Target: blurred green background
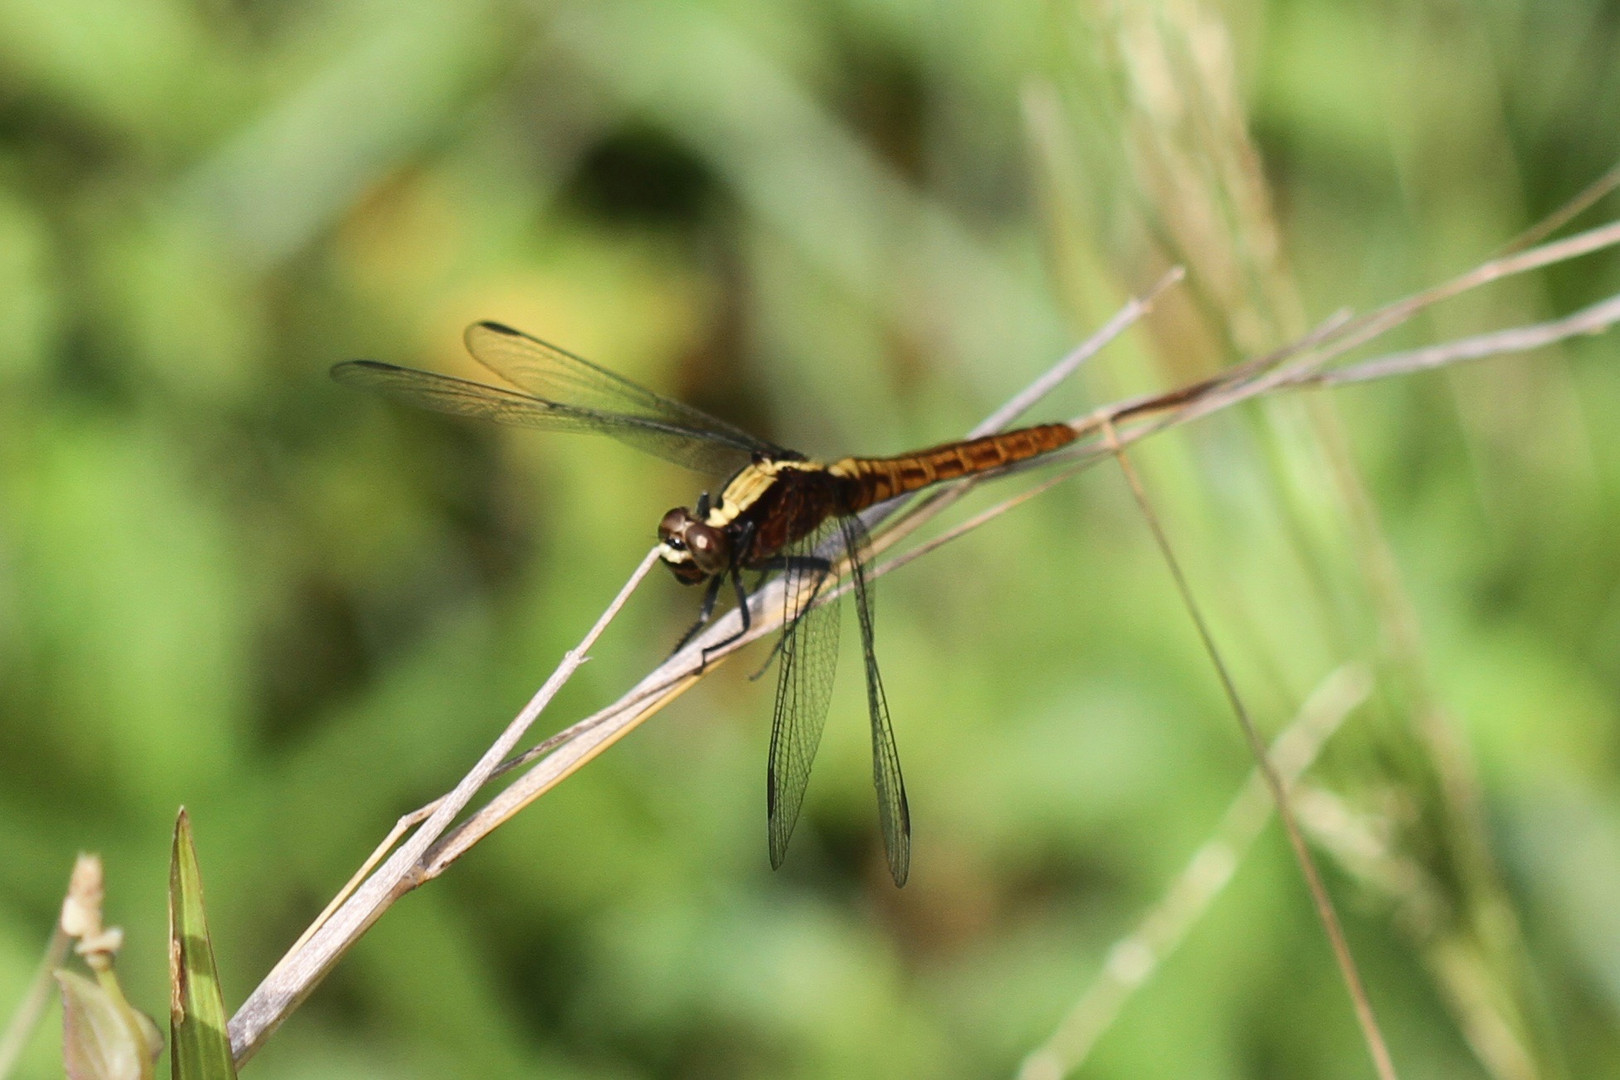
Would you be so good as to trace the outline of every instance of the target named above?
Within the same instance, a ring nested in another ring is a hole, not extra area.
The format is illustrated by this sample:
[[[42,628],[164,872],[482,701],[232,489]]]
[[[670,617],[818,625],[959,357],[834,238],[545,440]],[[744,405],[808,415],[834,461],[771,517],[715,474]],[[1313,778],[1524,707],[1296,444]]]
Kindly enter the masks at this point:
[[[1471,267],[1620,158],[1620,8],[1603,0],[1378,6],[1307,0],[1213,6],[905,0],[604,2],[0,0],[0,1015],[23,993],[78,849],[101,852],[136,1003],[163,1015],[165,862],[176,807],[192,811],[228,1004],[238,1004],[399,815],[450,786],[590,624],[696,479],[612,443],[499,430],[398,409],[332,385],[328,365],[358,355],[473,376],[459,333],[475,318],[510,322],[790,446],[821,454],[896,452],[959,435],[1177,261],[1190,280],[1034,419],[1190,379],[1287,340],[1345,305],[1362,310]],[[912,882],[896,892],[881,861],[852,628],[828,732],[787,866],[767,869],[763,790],[771,685],[729,664],[387,916],[255,1059],[252,1076],[1008,1077],[1051,1033],[1219,824],[1253,764],[1138,512],[1112,467],[1098,469],[882,582],[877,635],[915,820]],[[1407,1076],[1611,1076],[1620,1054],[1620,378],[1613,335],[1437,374],[1247,408],[1164,436],[1139,452],[1147,483],[1262,728],[1276,733],[1334,669],[1358,663],[1376,686],[1313,768],[1303,810],[1396,1060]],[[1172,956],[1147,973],[1079,1070],[1084,1076],[1368,1077],[1367,1055],[1296,866],[1272,823]],[[660,574],[646,585],[538,729],[552,730],[612,699],[667,653],[698,599]],[[1409,345],[1553,316],[1616,291],[1617,260],[1601,255],[1442,307],[1393,339]],[[54,1017],[34,1041],[22,1075],[59,1076]]]

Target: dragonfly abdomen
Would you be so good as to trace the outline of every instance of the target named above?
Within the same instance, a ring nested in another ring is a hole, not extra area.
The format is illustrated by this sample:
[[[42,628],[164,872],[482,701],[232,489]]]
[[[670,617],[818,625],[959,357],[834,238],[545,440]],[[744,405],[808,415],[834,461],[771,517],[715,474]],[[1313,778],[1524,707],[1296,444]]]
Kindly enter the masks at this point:
[[[855,512],[882,501],[935,484],[1000,468],[1056,450],[1075,440],[1077,433],[1070,425],[1060,423],[1039,425],[969,440],[955,442],[892,458],[847,458],[829,465],[828,472],[851,482],[853,499],[846,512]]]

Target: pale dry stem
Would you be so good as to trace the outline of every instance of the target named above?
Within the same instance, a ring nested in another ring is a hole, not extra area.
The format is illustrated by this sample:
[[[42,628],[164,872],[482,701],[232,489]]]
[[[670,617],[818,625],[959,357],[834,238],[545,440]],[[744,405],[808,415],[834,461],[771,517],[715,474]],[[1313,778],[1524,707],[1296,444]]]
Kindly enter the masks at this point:
[[[516,811],[536,799],[689,688],[733,652],[780,628],[781,581],[772,582],[754,596],[756,611],[750,633],[700,662],[704,645],[735,635],[741,618],[735,610],[720,618],[680,653],[659,666],[617,702],[563,730],[519,758],[515,764],[539,763],[454,829],[448,827],[485,782],[514,765],[502,762],[539,712],[582,661],[586,651],[657,557],[655,548],[579,648],[570,654],[532,701],[452,793],[434,804],[427,822],[372,875],[331,908],[274,969],[232,1020],[233,1050],[239,1062],[249,1056],[395,898],[436,875]],[[1485,283],[1620,243],[1620,222],[1489,262],[1464,275],[1356,319],[1337,316],[1295,344],[1178,391],[1123,401],[1071,421],[1081,433],[1110,432],[1113,448],[1094,442],[1055,456],[1072,462],[1065,476],[1150,435],[1281,388],[1383,377],[1494,353],[1531,348],[1580,333],[1595,333],[1620,320],[1620,305],[1606,302],[1564,319],[1383,358],[1329,373],[1322,370],[1332,359],[1403,322],[1428,306]],[[1146,312],[1154,296],[1181,278],[1179,267],[1166,274],[1147,295],[1128,304],[1100,331],[973,431],[975,435],[1000,429]],[[982,476],[911,501],[900,520],[874,537],[874,553],[883,551],[961,498]],[[1028,492],[999,504],[917,551],[874,565],[869,574],[875,578],[989,521],[1033,496]],[[869,528],[900,507],[879,507],[868,519]],[[390,845],[385,840],[369,865]]]
[[[449,825],[487,781],[514,766],[505,759],[524,732],[584,658],[584,654],[657,559],[655,547],[593,629],[451,793],[424,809],[405,816],[343,890],[248,998],[231,1022],[233,1053],[239,1062],[245,1061],[313,989],[349,947],[401,895],[439,873],[518,810],[538,798],[687,689],[731,653],[780,626],[782,581],[774,581],[754,596],[755,616],[751,632],[703,660],[705,645],[733,636],[740,625],[740,613],[729,612],[615,703],[557,734],[517,760],[524,763],[545,754],[529,771],[452,830]],[[1169,271],[1146,297],[1132,300],[1092,338],[1057,363],[1029,390],[1013,399],[1001,412],[1016,415],[1148,311],[1153,296],[1181,279],[1180,269]],[[427,812],[427,821],[368,878],[367,871],[408,827]]]
[[[1257,764],[1209,837],[1201,844],[1158,902],[1143,914],[1133,931],[1108,948],[1102,969],[1044,1044],[1027,1056],[1018,1074],[1019,1080],[1060,1080],[1078,1068],[1130,999],[1175,950],[1225,888],[1270,817],[1274,805],[1271,791]],[[1366,700],[1371,690],[1371,674],[1361,665],[1347,665],[1330,672],[1307,697],[1295,717],[1274,740],[1268,757],[1285,785],[1292,788],[1348,716]]]
[[[239,1009],[230,1024],[233,1055],[239,1064],[247,1059],[309,993],[355,941],[407,888],[425,853],[498,768],[546,706],[587,657],[587,653],[655,563],[658,555],[655,548],[646,556],[615,599],[574,650],[570,651],[548,680],[454,789],[444,797],[425,823],[370,876],[306,939],[302,948],[283,957]]]
[[[1111,424],[1104,427],[1104,440],[1118,461],[1180,596],[1275,803],[1287,837],[1344,980],[1366,1045],[1380,1080],[1396,1080],[1396,1070],[1334,906],[1298,824],[1285,783],[1270,758],[1265,745],[1217,645],[1167,535],[1128,456],[1118,444]]]

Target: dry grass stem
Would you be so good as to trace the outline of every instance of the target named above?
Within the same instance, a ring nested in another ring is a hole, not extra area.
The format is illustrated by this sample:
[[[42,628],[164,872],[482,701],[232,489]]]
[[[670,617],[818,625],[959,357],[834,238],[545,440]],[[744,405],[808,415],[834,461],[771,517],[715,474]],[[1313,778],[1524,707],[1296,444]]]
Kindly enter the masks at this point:
[[[1132,297],[1097,331],[968,433],[968,439],[1000,431],[1075,373],[1081,365],[1094,356],[1121,334],[1151,311],[1153,304],[1165,290],[1185,280],[1184,267],[1176,266],[1166,272],[1139,297]]]
[[[1159,902],[1145,913],[1133,931],[1109,947],[1102,970],[1065,1016],[1047,1042],[1027,1056],[1018,1074],[1019,1080],[1061,1080],[1079,1067],[1131,997],[1173,952],[1224,889],[1270,817],[1274,802],[1262,771],[1257,765],[1208,838],[1202,843]],[[1269,757],[1282,781],[1290,788],[1311,765],[1348,715],[1368,699],[1372,677],[1362,665],[1346,665],[1328,674],[1309,695],[1293,720],[1273,742]]]
[[[455,788],[442,799],[427,821],[384,862],[305,942],[302,948],[283,957],[239,1009],[230,1024],[233,1055],[239,1065],[250,1057],[287,1016],[305,998],[346,951],[404,890],[400,887],[414,875],[424,854],[493,774],[559,690],[585,660],[590,649],[658,559],[655,548],[649,552],[613,601],[574,650],[567,653],[552,675]]]
[[[1489,263],[1445,285],[1397,302],[1357,321],[1340,312],[1294,344],[1191,387],[1121,402],[1072,421],[1080,430],[1098,430],[1126,418],[1170,414],[1158,423],[1117,434],[1121,446],[1274,389],[1325,378],[1316,368],[1362,341],[1370,326],[1383,333],[1429,305],[1495,279],[1620,241],[1620,236],[1597,230],[1556,244]],[[628,730],[688,689],[701,675],[695,660],[706,643],[733,636],[741,623],[735,611],[721,618],[684,651],[656,669],[619,701],[551,737],[503,766],[503,770],[529,763],[606,726],[612,726],[611,738],[596,737],[543,772],[518,782],[446,838],[423,869],[433,877],[493,827],[556,784]],[[1151,308],[1152,301],[1166,288],[1182,280],[1181,268],[1172,268],[1141,297],[1129,301],[1107,324],[969,433],[970,437],[1002,429]],[[883,551],[937,515],[979,483],[1000,474],[988,474],[924,495],[905,507],[900,520],[879,532],[875,528],[900,505],[884,505],[868,516],[866,525],[874,530],[873,554]],[[1069,474],[992,507],[914,552],[872,569],[877,577],[996,518]],[[779,628],[780,598],[770,584],[756,596],[752,631],[725,649],[710,653],[710,665]],[[1595,332],[1620,319],[1620,310],[1593,314],[1588,310],[1561,321],[1563,336]],[[1543,327],[1494,333],[1496,352],[1539,346],[1552,338]],[[1303,353],[1313,353],[1311,366],[1294,368],[1292,378],[1253,382],[1245,381]],[[1108,452],[1094,446],[1077,451],[1076,469],[1088,466]],[[1440,363],[1477,356],[1478,346],[1458,342],[1459,349]],[[842,594],[844,585],[829,591],[823,602]]]
[[[1559,320],[1495,332],[1421,350],[1381,357],[1367,363],[1378,367],[1365,373],[1358,364],[1332,371],[1324,370],[1331,361],[1404,323],[1431,306],[1497,280],[1620,244],[1620,222],[1612,222],[1569,238],[1490,261],[1443,284],[1415,294],[1358,317],[1337,316],[1297,342],[1228,369],[1208,379],[1169,392],[1126,400],[1072,421],[1087,432],[1114,426],[1122,446],[1280,389],[1384,378],[1467,360],[1543,346],[1565,338],[1602,332],[1620,321],[1620,305],[1605,301]],[[1097,458],[1109,452],[1095,443],[1051,456]],[[1047,463],[1037,458],[1008,471],[1017,471]]]
[[[1336,911],[1293,812],[1286,784],[1270,759],[1266,746],[1227,667],[1167,535],[1126,452],[1117,444],[1112,426],[1105,426],[1104,438],[1115,455],[1210,660],[1276,806],[1290,844],[1344,980],[1379,1080],[1395,1080],[1397,1073]]]
[[[570,653],[531,702],[448,796],[402,819],[353,880],[246,1001],[230,1025],[237,1060],[245,1060],[394,899],[441,872],[499,825],[667,705],[733,652],[779,629],[783,583],[771,580],[753,596],[751,632],[701,661],[703,649],[738,632],[741,616],[736,610],[721,616],[683,650],[657,667],[620,699],[512,759],[506,758],[544,706],[584,659],[583,655],[657,558],[655,548],[579,648]],[[1071,467],[1034,489],[1018,494],[906,554],[875,564],[868,573],[878,577],[994,519],[1073,473],[1139,440],[1278,389],[1386,377],[1501,352],[1521,351],[1572,335],[1597,332],[1620,320],[1620,302],[1610,300],[1566,318],[1376,359],[1363,365],[1325,373],[1326,363],[1439,302],[1488,282],[1620,243],[1620,222],[1489,262],[1451,281],[1356,318],[1340,314],[1288,346],[1187,387],[1116,403],[1070,421],[1081,433],[1107,436],[1005,472],[1067,460]],[[1001,429],[1142,316],[1162,291],[1183,279],[1176,267],[972,432],[973,436]],[[872,554],[879,554],[933,518],[990,475],[875,508],[865,517],[870,530],[899,511],[899,518],[874,533]],[[488,780],[524,765],[530,770],[453,828],[451,824]],[[428,820],[368,877],[385,851],[424,815]],[[846,581],[824,595],[822,603],[849,587]]]
[[[780,627],[782,581],[773,581],[753,596],[754,625],[750,633],[702,661],[705,646],[736,634],[741,614],[733,610],[715,621],[683,650],[662,664],[616,703],[558,733],[514,760],[506,758],[539,713],[582,662],[585,653],[658,558],[654,548],[576,651],[571,651],[544,686],[452,792],[429,806],[405,816],[344,889],[345,898],[333,901],[248,998],[231,1022],[233,1052],[239,1063],[247,1059],[395,899],[438,874],[518,810],[540,796],[685,691],[730,654]],[[1131,301],[1099,332],[1044,373],[1035,385],[1043,394],[1149,310],[1153,296],[1181,279],[1179,269],[1165,274],[1148,295]],[[455,828],[449,826],[488,780],[538,757],[540,762]],[[425,812],[428,820],[368,878],[367,870]],[[1027,389],[1001,410],[1012,416],[1035,401]]]
[[[740,612],[727,613],[614,704],[560,732],[503,765],[503,772],[543,757],[547,759],[464,822],[430,852],[421,872],[424,879],[434,877],[485,835],[691,687],[703,674],[738,650],[781,628],[783,582],[778,578],[750,598],[751,630],[719,650],[709,644],[734,638],[741,626]],[[968,437],[999,431],[1069,377],[1088,360],[1149,312],[1161,292],[1183,280],[1183,270],[1176,266],[1165,273],[1141,296],[1129,299],[1110,320],[972,430]],[[909,514],[905,528],[890,528],[874,536],[871,554],[879,553],[943,510],[969,488],[963,484],[916,501],[928,512]],[[869,510],[862,518],[869,530],[874,529],[906,501],[896,500]],[[851,588],[840,561],[834,568],[840,584],[823,590],[816,603],[828,603]],[[1028,498],[1026,494],[952,532],[950,539],[983,524]],[[875,578],[903,564],[910,559],[873,567],[868,577]],[[940,538],[927,548],[931,550],[947,540]],[[707,648],[708,666],[700,664]]]
[[[1397,922],[1415,940],[1434,943],[1438,929],[1449,920],[1451,903],[1441,882],[1419,861],[1392,848],[1390,823],[1354,809],[1337,795],[1309,783],[1299,788],[1294,798],[1301,824],[1318,846],[1332,856],[1362,886],[1393,905]],[[1479,952],[1454,939],[1428,945],[1419,954],[1447,999],[1446,1003],[1474,1054],[1498,1080],[1535,1080],[1542,1075],[1532,1051],[1509,1017],[1513,1004],[1503,999],[1498,982],[1483,968]]]
[[[1620,188],[1620,164],[1616,164],[1557,210],[1505,245],[1503,249],[1504,253],[1522,250],[1533,245],[1538,244],[1615,190]]]
[[[400,817],[390,831],[345,884],[288,950],[286,955],[294,955],[304,948],[310,937],[324,925],[409,830],[428,819],[444,800],[437,799],[428,804]]]
[[[1460,362],[1476,360],[1498,355],[1525,352],[1574,337],[1603,332],[1620,320],[1620,294],[1559,319],[1473,336],[1422,348],[1393,353],[1367,360],[1346,368],[1299,377],[1283,384],[1331,386],[1375,380],[1430,370]]]

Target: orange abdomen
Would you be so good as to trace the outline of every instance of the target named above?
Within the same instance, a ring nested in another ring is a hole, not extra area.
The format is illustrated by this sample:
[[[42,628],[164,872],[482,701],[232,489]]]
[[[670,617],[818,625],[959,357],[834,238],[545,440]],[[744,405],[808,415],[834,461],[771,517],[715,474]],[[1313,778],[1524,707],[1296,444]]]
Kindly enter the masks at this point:
[[[1056,450],[1075,440],[1077,433],[1068,424],[1044,424],[974,439],[955,442],[892,458],[845,458],[829,466],[829,472],[853,482],[855,493],[845,512],[855,512],[882,501],[935,484],[1000,468]]]

